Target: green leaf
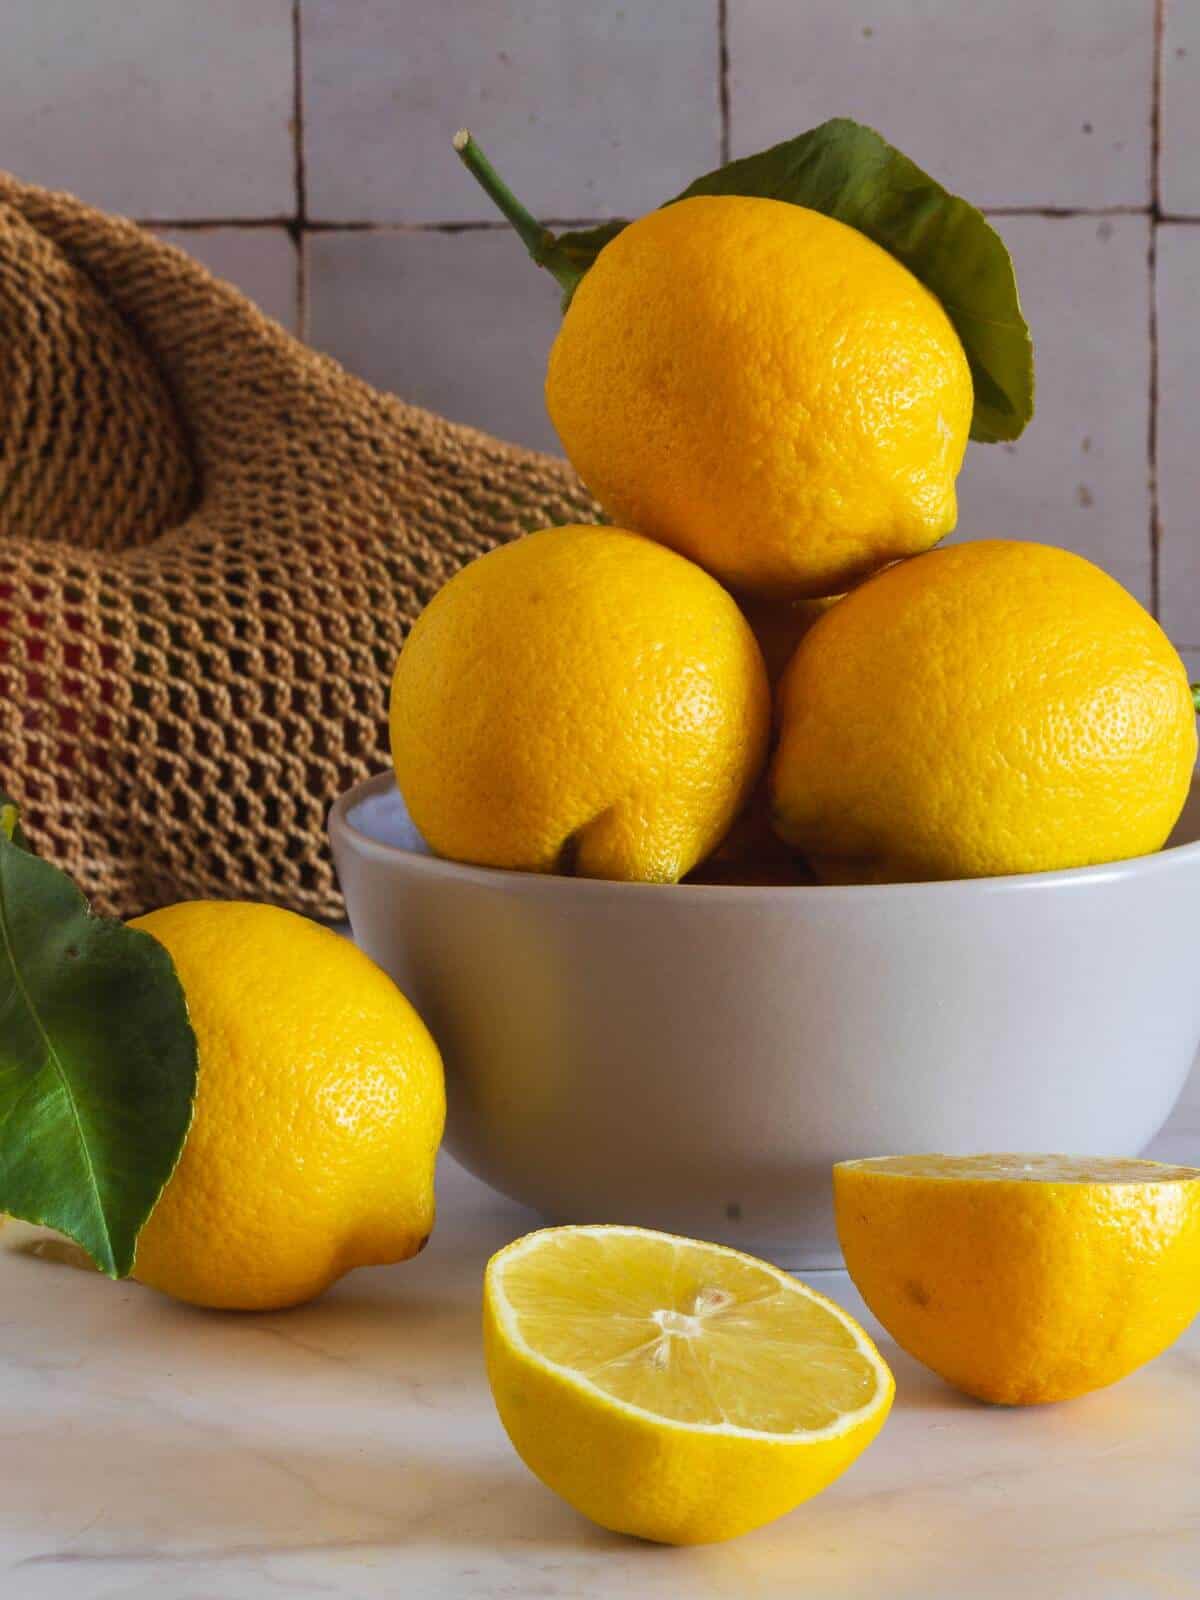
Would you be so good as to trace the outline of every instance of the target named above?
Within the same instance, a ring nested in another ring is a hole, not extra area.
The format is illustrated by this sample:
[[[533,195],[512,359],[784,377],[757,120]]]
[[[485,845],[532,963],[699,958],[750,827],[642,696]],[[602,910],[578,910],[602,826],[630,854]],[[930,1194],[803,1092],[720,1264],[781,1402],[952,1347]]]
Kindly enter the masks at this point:
[[[938,297],[958,332],[970,364],[975,390],[971,438],[988,443],[1016,439],[1034,414],[1033,343],[1021,310],[1012,260],[1000,236],[977,208],[946,190],[870,128],[841,117],[758,154],[732,162],[692,183],[676,200],[702,195],[736,194],[776,199],[808,207],[856,228],[892,254]],[[577,277],[581,277],[600,250],[626,224],[618,223],[559,237],[557,247],[568,244]]]
[[[126,1276],[133,1266],[137,1236],[176,1164],[190,1124],[197,1074],[197,1052],[183,991],[166,949],[147,934],[91,914],[82,895],[65,874],[22,848],[16,808],[0,795],[0,1211],[60,1231],[76,1241],[110,1277]]]

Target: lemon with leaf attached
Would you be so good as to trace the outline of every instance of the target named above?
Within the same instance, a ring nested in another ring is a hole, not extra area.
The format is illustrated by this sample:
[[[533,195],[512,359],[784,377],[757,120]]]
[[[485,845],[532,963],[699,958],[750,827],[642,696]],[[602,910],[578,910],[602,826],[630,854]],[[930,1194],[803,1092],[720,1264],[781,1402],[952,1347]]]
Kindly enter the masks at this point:
[[[925,551],[956,526],[956,482],[968,439],[1014,439],[1033,412],[1032,354],[1007,250],[981,213],[937,184],[869,128],[838,118],[790,141],[701,177],[681,195],[638,219],[556,238],[521,206],[465,130],[454,141],[464,162],[516,229],[533,257],[563,284],[565,309],[548,361],[545,389],[548,412],[571,462],[611,519],[686,554],[737,594],[792,598],[834,596],[891,561]]]
[[[354,1267],[400,1262],[422,1250],[434,1225],[434,1164],[444,1122],[444,1084],[439,1051],[417,1014],[392,981],[352,942],[298,915],[270,906],[236,902],[189,902],[154,911],[131,924],[165,945],[183,988],[198,1047],[199,1066],[194,1116],[177,1167],[138,1237],[134,1277],[177,1298],[207,1307],[262,1310],[286,1307],[311,1299]]]

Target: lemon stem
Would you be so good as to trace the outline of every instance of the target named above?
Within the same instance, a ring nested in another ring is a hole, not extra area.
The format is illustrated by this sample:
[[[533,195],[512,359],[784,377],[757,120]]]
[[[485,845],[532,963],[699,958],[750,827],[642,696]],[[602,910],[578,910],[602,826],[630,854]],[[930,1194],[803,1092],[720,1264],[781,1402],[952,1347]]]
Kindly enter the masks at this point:
[[[1200,713],[1200,682],[1190,685],[1194,706],[1197,712]]]
[[[569,264],[559,250],[556,236],[525,208],[497,172],[481,147],[467,129],[461,129],[453,136],[453,146],[463,163],[519,236],[535,264],[549,271],[568,294],[572,293],[583,274]]]

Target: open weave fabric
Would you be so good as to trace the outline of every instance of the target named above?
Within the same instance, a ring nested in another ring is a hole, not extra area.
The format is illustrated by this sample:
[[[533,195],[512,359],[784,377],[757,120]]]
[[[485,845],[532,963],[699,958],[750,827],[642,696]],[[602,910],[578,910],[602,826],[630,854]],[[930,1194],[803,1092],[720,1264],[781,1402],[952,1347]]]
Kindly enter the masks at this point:
[[[343,913],[324,834],[327,809],[341,789],[388,764],[386,710],[391,671],[405,631],[430,597],[467,560],[534,527],[597,516],[566,464],[498,442],[379,393],[308,349],[180,252],[133,225],[0,174],[0,785],[20,803],[32,846],[69,871],[101,911],[123,915],[187,896],[254,896],[327,918]]]

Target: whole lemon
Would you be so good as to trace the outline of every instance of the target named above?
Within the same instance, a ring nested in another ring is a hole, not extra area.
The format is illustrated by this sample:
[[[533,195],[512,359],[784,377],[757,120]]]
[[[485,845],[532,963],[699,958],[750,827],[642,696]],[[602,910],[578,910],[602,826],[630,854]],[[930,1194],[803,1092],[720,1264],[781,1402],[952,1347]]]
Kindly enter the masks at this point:
[[[138,1239],[135,1278],[187,1302],[218,1308],[275,1309],[309,1300],[354,1267],[398,1262],[416,1254],[428,1240],[434,1221],[433,1169],[444,1121],[444,1085],[439,1051],[417,1014],[389,978],[352,943],[296,914],[264,905],[233,902],[188,902],[150,913],[132,922],[166,946],[181,981],[198,1044],[199,1071],[194,1117],[179,1163]]]
[[[717,845],[747,798],[765,763],[771,705],[764,666],[752,632],[732,598],[695,564],[638,535],[606,527],[567,526],[536,533],[490,552],[455,575],[422,613],[399,654],[391,698],[391,740],[398,783],[415,826],[439,855],[484,865],[616,879],[674,882]]]
[[[901,1347],[965,1392],[992,1403],[1023,1405],[1067,1400],[1115,1382],[1161,1353],[1183,1332],[1200,1308],[1200,1170],[1135,1160],[989,1154],[965,1157],[927,1156],[889,1157],[839,1163],[832,1170],[837,1227],[848,1271],[870,1309]]]
[[[776,829],[829,881],[918,881],[1071,868],[1146,854],[1162,847],[1185,802],[1197,749],[1194,709],[1184,666],[1154,618],[1117,582],[1079,555],[1034,543],[988,540],[932,552],[882,571],[839,602],[804,636],[779,689],[780,737],[769,778]]]
[[[613,519],[683,552],[736,591],[801,596],[833,595],[889,560],[925,550],[955,526],[955,480],[966,448],[974,390],[962,344],[939,301],[896,259],[860,232],[813,210],[770,199],[709,195],[673,203],[630,224],[604,247],[574,293],[549,357],[545,396],[551,417],[573,465]]]

